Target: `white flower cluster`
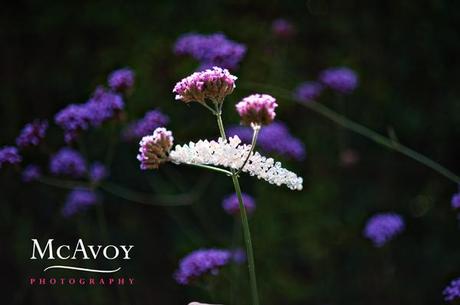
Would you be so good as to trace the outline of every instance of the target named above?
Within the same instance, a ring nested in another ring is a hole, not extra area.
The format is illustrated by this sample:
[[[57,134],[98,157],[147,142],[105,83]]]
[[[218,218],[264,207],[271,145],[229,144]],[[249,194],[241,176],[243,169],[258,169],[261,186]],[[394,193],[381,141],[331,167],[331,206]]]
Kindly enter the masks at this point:
[[[221,138],[216,141],[201,140],[195,143],[191,142],[187,145],[178,145],[170,152],[169,156],[171,161],[177,164],[183,163],[188,164],[201,164],[227,167],[232,169],[237,170],[242,166],[251,149],[251,145],[242,144],[238,136],[229,137],[228,141]],[[252,153],[242,171],[248,173],[252,176],[268,181],[269,183],[278,185],[285,184],[292,190],[302,190],[303,179],[292,172],[282,167],[280,162],[276,162],[271,158],[267,158],[256,152]]]

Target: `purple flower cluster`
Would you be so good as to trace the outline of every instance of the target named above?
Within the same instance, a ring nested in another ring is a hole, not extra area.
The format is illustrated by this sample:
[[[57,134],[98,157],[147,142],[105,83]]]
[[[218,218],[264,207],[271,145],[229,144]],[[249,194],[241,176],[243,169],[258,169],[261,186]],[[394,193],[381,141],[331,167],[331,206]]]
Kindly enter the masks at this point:
[[[0,149],[0,168],[7,164],[14,165],[19,164],[22,160],[22,158],[19,153],[17,148],[15,147],[9,146],[5,146],[1,148]]]
[[[127,68],[122,68],[124,69],[119,69],[114,71],[108,76],[108,80],[107,81],[110,88],[115,91],[118,92],[122,93],[131,90],[134,84],[135,79],[135,75],[133,71],[131,69]]]
[[[250,125],[254,124],[259,126],[262,125],[267,125],[271,123],[274,119],[276,115],[275,109],[278,105],[275,98],[267,94],[253,94],[244,98],[235,106],[243,124]]]
[[[70,217],[77,213],[85,210],[89,207],[96,204],[98,200],[98,197],[93,191],[85,189],[73,189],[68,195],[64,206],[62,210],[62,215],[65,217]]]
[[[79,178],[85,175],[86,171],[86,165],[85,161],[81,155],[76,151],[70,148],[63,148],[51,157],[50,166],[50,172],[54,175],[62,175],[74,177]]]
[[[404,230],[405,225],[403,219],[400,215],[393,213],[381,213],[373,216],[367,221],[363,234],[364,236],[372,241],[376,247],[382,247],[386,243]]]
[[[298,102],[305,103],[313,101],[317,99],[320,95],[323,89],[323,85],[318,82],[312,81],[310,82],[304,82],[299,85],[294,91],[294,99],[298,101]]]
[[[272,24],[272,31],[275,36],[281,38],[289,38],[293,36],[295,34],[296,30],[294,25],[289,21],[285,19],[281,18],[274,20]]]
[[[358,85],[358,77],[356,73],[352,69],[345,67],[338,67],[336,68],[330,68],[325,70],[320,73],[319,78],[320,82],[326,86],[342,94],[348,94],[352,92]]]
[[[291,135],[287,127],[283,122],[276,121],[271,124],[261,129],[258,138],[257,145],[266,152],[271,153],[275,153],[285,157],[300,161],[305,159],[306,153],[304,144],[297,138]],[[252,137],[252,129],[247,127],[239,126],[233,126],[228,128],[227,135],[232,136],[236,135],[245,143],[251,143]]]
[[[137,155],[137,159],[141,162],[140,168],[144,170],[151,169],[158,169],[160,165],[168,160],[168,156],[169,152],[172,148],[174,139],[171,132],[162,127],[161,127],[154,130],[153,134],[148,136],[144,136],[140,142],[139,154]]]
[[[42,173],[40,167],[36,165],[32,164],[30,165],[29,165],[23,170],[22,175],[22,180],[25,182],[30,182],[35,181],[41,177]]]
[[[106,166],[99,162],[95,162],[90,166],[89,173],[89,177],[92,182],[99,182],[106,178],[108,175],[108,171],[106,167]]]
[[[222,206],[225,211],[229,214],[232,215],[239,215],[240,211],[238,198],[236,193],[235,193],[225,197],[222,202]],[[255,210],[256,206],[253,197],[245,193],[242,193],[243,203],[246,210],[248,214],[252,214]]]
[[[45,137],[48,126],[48,122],[45,120],[34,120],[34,121],[25,125],[16,140],[16,144],[21,148],[32,146],[36,146],[40,144],[41,140]]]
[[[453,195],[451,201],[451,207],[454,209],[459,209],[460,207],[460,193],[457,193]]]
[[[449,284],[444,290],[443,292],[444,300],[448,302],[452,301],[456,299],[460,298],[460,278],[455,278],[457,279],[452,280]]]
[[[112,118],[116,117],[124,108],[124,103],[122,97],[119,95],[102,87],[98,87],[93,94],[90,100],[86,103],[88,111],[91,113],[91,119],[90,123],[95,126],[98,126]]]
[[[122,137],[126,140],[137,140],[148,134],[151,134],[156,128],[167,125],[169,122],[169,117],[158,110],[154,110],[147,112],[143,118],[134,122],[130,124],[124,129]]]
[[[100,87],[98,87],[91,98],[85,104],[70,104],[55,115],[55,122],[65,131],[65,139],[67,143],[74,141],[80,132],[86,130],[91,126],[97,127],[106,121],[117,116],[124,109],[124,103],[122,97],[115,93]]]
[[[213,249],[200,249],[189,254],[180,261],[178,270],[175,272],[174,277],[177,282],[182,285],[186,285],[189,284],[200,277],[206,274],[217,275],[219,271],[219,269],[228,264],[232,259],[232,252],[227,250]]]
[[[218,67],[214,67],[211,69],[194,73],[178,82],[173,89],[173,93],[176,93],[175,99],[180,100],[186,103],[195,101],[201,103],[205,103],[205,100],[209,100],[217,102],[222,102],[225,97],[233,92],[237,77],[230,74],[228,70]]]
[[[208,69],[214,66],[218,66],[232,70],[236,69],[246,52],[246,46],[242,44],[229,40],[224,34],[218,33],[209,35],[205,35],[194,33],[187,33],[178,38],[175,44],[174,49],[175,53],[179,55],[188,55],[200,62],[200,70]]]

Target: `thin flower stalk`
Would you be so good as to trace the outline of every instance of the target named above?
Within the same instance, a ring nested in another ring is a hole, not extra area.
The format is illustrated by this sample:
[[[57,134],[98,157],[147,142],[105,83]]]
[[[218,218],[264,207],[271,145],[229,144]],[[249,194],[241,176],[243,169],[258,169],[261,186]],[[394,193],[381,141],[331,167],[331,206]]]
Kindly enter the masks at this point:
[[[437,162],[418,152],[402,144],[394,137],[386,137],[373,130],[350,119],[315,101],[310,101],[307,103],[302,103],[303,106],[306,107],[324,117],[345,128],[363,136],[389,149],[396,151],[428,167],[455,183],[460,185],[460,177],[448,169]],[[247,86],[251,85],[251,89],[256,86],[260,88],[270,89],[276,92],[277,95],[287,100],[295,101],[288,90],[274,86],[255,82],[246,83]]]
[[[259,305],[259,301],[255,263],[251,236],[249,223],[245,207],[243,201],[242,194],[240,186],[238,177],[235,172],[233,172],[232,179],[233,185],[238,198],[239,203],[241,220],[242,220],[243,234],[246,250],[248,264],[250,284],[251,291],[252,305]],[[227,139],[222,119],[220,113],[217,116],[218,127],[220,132],[221,137],[226,140]]]
[[[261,128],[261,126],[260,125],[256,125],[254,126],[253,127],[253,134],[251,144],[251,149],[246,158],[242,166],[238,170],[238,171],[234,174],[238,176],[244,168],[248,161],[254,151],[256,145],[259,132]]]

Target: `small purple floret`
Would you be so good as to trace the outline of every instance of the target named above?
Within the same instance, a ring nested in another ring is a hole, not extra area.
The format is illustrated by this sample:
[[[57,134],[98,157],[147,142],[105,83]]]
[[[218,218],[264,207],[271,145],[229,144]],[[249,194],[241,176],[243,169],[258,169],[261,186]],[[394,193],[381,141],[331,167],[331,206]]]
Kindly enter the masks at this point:
[[[83,177],[86,172],[86,164],[83,158],[80,153],[70,148],[63,148],[52,156],[50,163],[50,172],[54,175],[60,175],[69,176],[77,178]]]
[[[194,73],[178,82],[173,89],[173,93],[176,93],[175,100],[180,100],[186,103],[195,101],[196,102],[205,103],[206,100],[210,100],[214,102],[221,103],[226,96],[232,93],[235,87],[236,76],[232,75],[228,70],[216,66],[211,69]]]
[[[444,300],[448,302],[452,301],[456,299],[460,298],[460,278],[455,278],[457,279],[452,280],[449,284],[444,290],[443,292]]]
[[[326,86],[342,94],[348,94],[355,90],[358,85],[358,77],[356,73],[352,69],[345,67],[338,67],[336,68],[330,68],[325,70],[321,72],[319,78],[321,82]]]
[[[381,247],[397,235],[403,231],[405,226],[403,218],[399,215],[394,213],[381,213],[373,216],[367,221],[363,234],[364,236],[372,241],[376,247]]]
[[[64,131],[64,137],[66,142],[69,143],[75,140],[80,132],[85,130],[89,128],[90,124],[90,114],[85,104],[70,104],[64,108],[56,114],[54,119],[56,124],[61,127]]]
[[[169,122],[169,117],[158,110],[154,110],[147,112],[143,118],[139,120],[133,122],[128,125],[124,130],[122,135],[123,139],[128,140],[137,140],[141,139],[144,135],[152,134],[155,129],[162,126],[166,126]]]
[[[232,252],[227,250],[213,249],[200,249],[189,254],[180,261],[178,270],[175,272],[174,277],[177,282],[182,285],[185,285],[189,284],[200,277],[207,274],[216,275],[218,274],[220,268],[228,264],[232,259]]]
[[[121,96],[113,92],[107,90],[101,87],[98,87],[93,94],[93,95],[85,104],[70,104],[55,115],[55,123],[64,130],[65,141],[68,143],[76,140],[80,132],[86,130],[90,127],[97,127],[106,121],[117,117],[124,107],[124,103]]]
[[[90,116],[90,123],[96,127],[109,120],[116,117],[123,110],[124,106],[124,102],[121,96],[111,91],[106,90],[102,87],[98,87],[93,94],[92,98],[86,102],[87,111],[89,112]]]
[[[25,182],[32,182],[37,180],[41,177],[42,173],[40,167],[36,165],[32,164],[30,165],[29,165],[23,170],[22,175],[22,180]]]
[[[105,165],[100,162],[95,162],[90,166],[89,173],[89,177],[92,182],[99,182],[105,179],[108,175],[108,171]]]
[[[228,39],[225,35],[218,33],[209,35],[205,35],[194,33],[187,33],[178,38],[174,47],[174,52],[179,55],[188,55],[200,62],[200,66],[199,71],[217,66],[232,70],[236,69],[246,52],[246,46]]]
[[[275,109],[278,105],[275,98],[270,95],[266,94],[253,94],[244,98],[238,103],[235,106],[243,124],[249,125],[253,126],[253,124],[260,126],[265,125],[272,123],[276,115]]]
[[[451,207],[454,209],[459,209],[460,207],[460,193],[457,193],[453,195],[451,201]]]
[[[45,137],[48,126],[48,122],[45,120],[34,120],[34,121],[25,125],[20,134],[16,139],[16,143],[18,147],[22,148],[39,145],[42,139]]]
[[[324,86],[317,82],[303,82],[294,90],[294,94],[293,95],[295,100],[301,103],[307,103],[313,101],[314,101],[320,96]]]
[[[81,212],[85,210],[89,207],[96,204],[98,200],[98,197],[93,191],[85,189],[75,189],[68,194],[65,204],[62,210],[62,215],[65,217],[70,217],[74,215],[79,212]]]
[[[134,85],[135,77],[134,73],[131,69],[127,68],[123,68],[123,69],[116,70],[111,73],[108,78],[108,84],[111,89],[117,92],[125,92],[131,89],[132,89],[133,85]]]
[[[14,165],[19,164],[22,160],[22,158],[18,151],[19,150],[15,147],[9,146],[5,146],[1,148],[0,149],[0,168],[7,164]]]

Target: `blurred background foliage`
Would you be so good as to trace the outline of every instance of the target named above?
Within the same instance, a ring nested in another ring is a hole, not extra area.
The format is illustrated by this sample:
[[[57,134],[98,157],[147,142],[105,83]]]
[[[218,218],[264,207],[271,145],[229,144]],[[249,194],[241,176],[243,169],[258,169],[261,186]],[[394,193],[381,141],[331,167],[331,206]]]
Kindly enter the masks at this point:
[[[136,72],[135,90],[126,103],[126,120],[139,119],[147,110],[158,108],[169,115],[177,143],[217,136],[213,117],[196,105],[185,106],[175,101],[171,90],[176,81],[191,73],[198,65],[193,59],[174,56],[172,47],[179,34],[193,31],[204,33],[224,32],[230,39],[247,44],[248,52],[237,72],[237,88],[225,103],[225,123],[238,123],[234,105],[239,99],[260,89],[250,87],[252,81],[292,89],[301,81],[315,79],[321,70],[330,66],[347,65],[360,75],[360,87],[346,99],[346,109],[340,109],[332,94],[324,94],[319,101],[384,134],[392,127],[401,142],[431,157],[454,171],[459,171],[458,155],[460,148],[455,139],[460,131],[460,114],[457,53],[460,48],[460,3],[439,0],[377,2],[355,1],[294,1],[254,0],[210,1],[14,1],[2,7],[0,34],[4,46],[0,50],[0,145],[12,144],[22,125],[37,117],[50,119],[67,104],[84,102],[97,85],[105,83],[107,74],[117,68],[128,66]],[[291,101],[280,99],[278,116],[307,147],[309,157],[303,162],[283,160],[284,165],[305,177],[304,191],[294,192],[245,177],[242,181],[243,189],[257,199],[257,209],[251,221],[262,304],[440,304],[442,288],[453,278],[460,275],[458,235],[458,222],[448,203],[457,186],[435,172],[345,130],[346,146],[359,154],[359,161],[349,167],[340,163],[339,126]],[[24,185],[12,169],[1,172],[0,220],[2,275],[1,286],[6,304],[185,304],[191,300],[213,301],[228,304],[230,289],[223,275],[213,292],[194,287],[180,287],[171,278],[181,256],[198,247],[228,247],[231,242],[232,219],[223,213],[220,204],[222,197],[232,191],[227,178],[195,169],[168,166],[158,172],[141,172],[138,168],[136,143],[118,143],[109,181],[141,191],[167,194],[188,193],[194,205],[183,207],[161,207],[136,204],[105,193],[104,203],[108,232],[104,237],[97,208],[66,221],[59,214],[67,190],[36,184]],[[27,277],[41,272],[42,265],[30,261],[30,238],[71,241],[80,237],[86,241],[135,244],[135,258],[124,265],[121,274],[135,277],[138,285],[122,288],[28,287]],[[381,211],[396,211],[405,217],[407,230],[384,248],[377,249],[361,235],[367,217]],[[90,160],[102,159],[107,143],[99,140],[109,132],[106,127],[85,133],[84,139]],[[296,24],[297,34],[290,40],[276,39],[270,31],[272,21],[280,16]],[[248,304],[246,270],[242,267],[236,297],[238,304]],[[47,141],[54,151],[64,144],[60,129],[53,125]]]

